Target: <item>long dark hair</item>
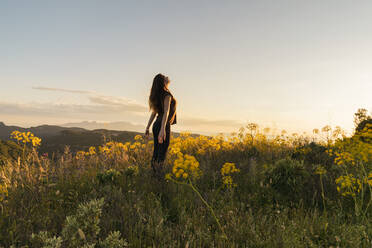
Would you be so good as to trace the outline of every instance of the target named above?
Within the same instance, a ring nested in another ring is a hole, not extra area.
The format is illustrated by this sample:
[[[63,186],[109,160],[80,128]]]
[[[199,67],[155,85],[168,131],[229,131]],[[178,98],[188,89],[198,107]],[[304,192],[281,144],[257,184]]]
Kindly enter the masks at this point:
[[[150,95],[149,98],[149,108],[153,110],[157,113],[161,113],[163,110],[163,104],[165,96],[167,92],[171,94],[173,98],[173,96],[170,92],[166,87],[166,78],[167,77],[160,73],[154,77]]]

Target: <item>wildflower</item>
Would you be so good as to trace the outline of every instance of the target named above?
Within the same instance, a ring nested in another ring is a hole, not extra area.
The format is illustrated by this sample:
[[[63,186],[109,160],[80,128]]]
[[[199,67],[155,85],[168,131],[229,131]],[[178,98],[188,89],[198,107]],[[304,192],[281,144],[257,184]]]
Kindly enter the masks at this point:
[[[238,184],[233,183],[233,180],[230,174],[235,173],[241,172],[240,171],[240,170],[236,168],[234,163],[232,163],[226,162],[221,169],[222,180],[224,185],[229,188],[238,186],[236,185]]]
[[[88,155],[95,155],[96,153],[96,148],[94,147],[90,147],[89,150]]]
[[[365,183],[366,183],[370,186],[372,186],[372,172],[369,173],[367,178],[365,178]]]
[[[30,132],[25,132],[13,131],[10,136],[13,139],[17,141],[17,143],[21,143],[20,142],[26,145],[27,143],[31,143],[33,147],[36,147],[41,145],[41,138],[37,137],[32,133]]]
[[[34,137],[32,140],[32,144],[35,148],[36,147],[41,145],[41,139],[37,137]]]
[[[172,173],[176,178],[185,179],[190,178],[188,177],[194,178],[198,178],[201,174],[201,172],[199,168],[199,162],[194,158],[196,157],[186,154],[185,155],[180,152],[177,153],[178,158],[174,161],[174,165],[172,169]]]
[[[322,175],[327,173],[327,171],[324,167],[320,166],[318,166],[315,171],[315,174]]]
[[[223,176],[227,174],[238,172],[240,172],[240,170],[236,168],[234,163],[230,163],[226,162],[221,169],[221,173]]]
[[[76,154],[75,158],[79,160],[79,159],[83,159],[85,156],[85,152],[83,151],[78,151]]]
[[[125,173],[128,176],[134,176],[138,175],[139,171],[139,169],[137,165],[130,165],[126,168]]]
[[[352,174],[349,174],[345,176],[340,176],[340,177],[335,180],[337,181],[335,181],[338,186],[337,187],[337,191],[343,195],[341,196],[347,196],[349,195],[355,197],[357,192],[358,193],[359,193],[361,189],[361,183],[359,179],[355,178]]]
[[[8,196],[8,190],[6,185],[4,184],[5,185],[0,184],[0,202],[4,199],[5,199],[6,196]]]
[[[169,173],[168,172],[165,176],[166,181],[167,180],[171,180],[171,174]]]

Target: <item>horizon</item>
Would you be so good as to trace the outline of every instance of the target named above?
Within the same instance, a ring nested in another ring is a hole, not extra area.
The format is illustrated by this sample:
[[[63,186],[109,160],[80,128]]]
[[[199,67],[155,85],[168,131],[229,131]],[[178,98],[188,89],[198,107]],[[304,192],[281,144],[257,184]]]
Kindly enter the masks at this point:
[[[48,124],[43,124],[31,126],[22,126],[9,124],[4,122],[0,120],[0,128],[2,124],[6,126],[14,126],[27,129],[32,128],[36,128],[44,126],[53,126],[67,128],[80,128],[89,131],[99,130],[116,131],[122,131],[139,133],[143,133],[142,130],[145,126],[141,126],[141,129],[131,128],[122,128],[123,123],[125,125],[132,124],[128,122],[118,122],[112,123],[92,121],[86,121],[78,123],[65,123],[60,125]],[[312,132],[301,132],[303,133],[293,132],[291,133],[284,129],[280,130],[273,130],[271,129],[265,130],[266,128],[259,125],[256,132],[263,134],[269,139],[279,137],[277,136],[290,137],[295,137],[293,136],[301,137],[305,139],[309,139],[317,141],[325,140],[327,136],[340,126],[330,127],[332,126],[326,126],[331,128],[329,134],[328,131],[324,132],[323,133],[322,128],[316,128],[318,133],[314,133],[314,128]],[[226,138],[234,136],[239,134],[240,130],[238,130],[231,132],[225,132],[185,131],[176,131],[172,130],[171,133],[189,133],[193,135],[202,135],[207,136],[214,137],[222,135]],[[354,130],[348,132],[341,128],[341,131],[343,131],[343,135],[350,137],[354,134]],[[248,132],[246,127],[244,127],[244,132]]]
[[[172,132],[212,133],[211,134],[238,132],[239,128],[251,123],[256,123],[262,128],[268,127],[279,132],[284,129],[289,133],[309,133],[328,125],[332,127],[339,126],[349,134],[354,130],[353,115],[360,107],[372,111],[372,101],[370,95],[372,91],[372,32],[371,2],[354,2],[346,1],[328,2],[320,1],[302,2],[287,0],[279,2],[265,0],[260,2],[240,1],[231,2],[219,1],[191,1],[185,2],[163,1],[141,3],[125,1],[110,4],[98,1],[70,1],[46,3],[42,1],[4,1],[0,3],[0,25],[2,29],[3,39],[0,45],[0,80],[2,87],[0,94],[0,119],[4,124],[28,127],[42,125],[59,125],[89,121],[104,123],[126,122],[145,127],[150,116],[147,101],[153,78],[159,72],[170,77],[170,89],[178,102],[177,115],[178,123],[172,126]]]

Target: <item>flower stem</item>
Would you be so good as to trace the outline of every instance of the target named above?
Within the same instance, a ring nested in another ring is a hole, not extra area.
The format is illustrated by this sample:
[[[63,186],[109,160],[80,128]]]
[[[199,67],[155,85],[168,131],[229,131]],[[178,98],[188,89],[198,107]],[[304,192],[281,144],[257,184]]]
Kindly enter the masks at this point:
[[[207,207],[211,212],[221,231],[223,235],[223,237],[227,239],[227,236],[224,231],[213,209],[201,195],[199,192],[194,186],[191,181],[192,180],[189,180],[189,184],[188,184],[199,197],[202,201]]]

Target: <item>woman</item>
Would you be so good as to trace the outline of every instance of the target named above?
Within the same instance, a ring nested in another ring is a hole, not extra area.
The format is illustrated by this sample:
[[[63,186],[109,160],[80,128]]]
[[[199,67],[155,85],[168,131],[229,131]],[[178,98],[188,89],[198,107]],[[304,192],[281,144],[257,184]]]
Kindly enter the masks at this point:
[[[145,134],[148,139],[149,135],[149,129],[156,115],[157,115],[156,121],[154,123],[152,128],[154,139],[154,148],[151,164],[155,176],[159,179],[163,176],[162,175],[163,166],[167,153],[170,141],[170,125],[176,124],[176,107],[177,103],[176,100],[170,92],[168,87],[170,82],[169,78],[159,73],[154,77],[152,86],[149,98],[149,106],[152,111],[151,115],[149,119]]]

